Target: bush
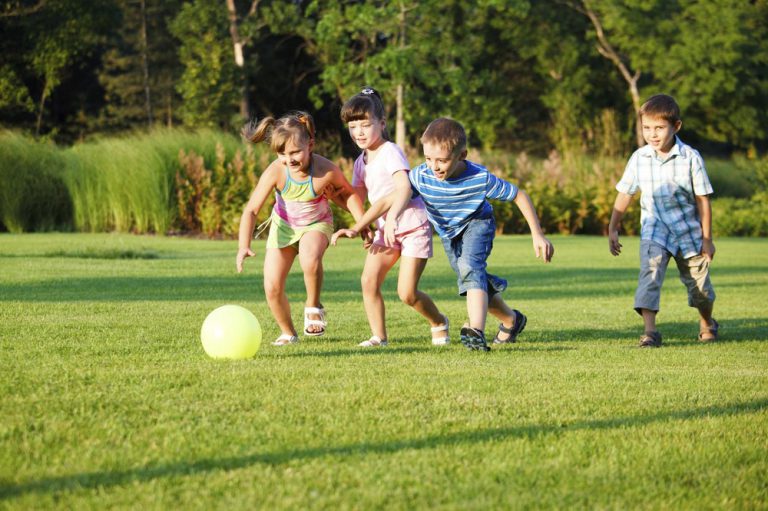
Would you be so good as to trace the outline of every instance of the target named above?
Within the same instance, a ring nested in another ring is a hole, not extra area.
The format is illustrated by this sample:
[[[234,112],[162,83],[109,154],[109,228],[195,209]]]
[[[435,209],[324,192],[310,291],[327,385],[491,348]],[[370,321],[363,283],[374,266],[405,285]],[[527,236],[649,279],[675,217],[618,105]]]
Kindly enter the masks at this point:
[[[712,201],[713,219],[713,237],[734,236],[758,236],[763,237],[768,236],[768,192],[762,191],[757,193],[750,199],[726,198],[719,198]]]
[[[0,133],[0,224],[6,229],[15,233],[35,231],[62,230],[71,230],[72,224],[73,207],[62,174],[64,160],[60,151],[53,145],[39,143],[17,134],[6,131]]]

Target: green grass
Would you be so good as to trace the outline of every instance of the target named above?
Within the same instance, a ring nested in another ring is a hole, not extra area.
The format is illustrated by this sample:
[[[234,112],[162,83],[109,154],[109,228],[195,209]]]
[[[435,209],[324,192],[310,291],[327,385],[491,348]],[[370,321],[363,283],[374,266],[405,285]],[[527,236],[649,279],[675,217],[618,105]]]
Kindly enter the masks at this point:
[[[327,336],[280,349],[267,344],[279,334],[269,314],[261,286],[263,242],[242,276],[233,272],[236,242],[99,234],[1,235],[0,245],[0,509],[541,509],[764,509],[768,508],[768,239],[721,239],[712,272],[723,339],[718,344],[698,345],[695,311],[689,309],[673,265],[670,269],[658,321],[667,346],[657,350],[635,349],[642,324],[631,308],[637,270],[637,238],[626,238],[622,257],[610,257],[604,237],[553,237],[557,253],[551,266],[534,260],[529,237],[499,237],[489,266],[512,282],[504,297],[527,314],[530,321],[518,344],[496,348],[489,354],[468,352],[460,345],[432,348],[426,323],[396,299],[395,278],[385,282],[391,346],[368,352],[354,346],[369,335],[358,288],[364,253],[352,240],[328,251],[324,297],[330,323]],[[266,342],[252,361],[214,361],[203,353],[198,330],[208,312],[227,302],[247,306],[261,319]],[[465,319],[465,304],[454,292],[454,279],[439,245],[421,283],[457,326]],[[288,283],[295,321],[300,319],[304,285],[297,264]]]

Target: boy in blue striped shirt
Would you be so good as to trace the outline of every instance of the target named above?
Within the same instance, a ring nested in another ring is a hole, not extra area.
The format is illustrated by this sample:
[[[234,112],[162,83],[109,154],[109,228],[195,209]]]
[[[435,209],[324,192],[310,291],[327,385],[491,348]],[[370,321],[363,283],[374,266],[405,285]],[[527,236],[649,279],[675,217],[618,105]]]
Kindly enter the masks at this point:
[[[682,125],[679,106],[671,96],[658,93],[641,106],[640,113],[643,136],[647,144],[639,149],[630,157],[623,175],[616,187],[618,192],[609,226],[609,250],[615,256],[620,255],[619,231],[621,220],[634,194],[641,190],[641,265],[634,305],[644,322],[644,332],[640,340],[640,347],[661,347],[662,337],[656,328],[656,316],[659,309],[661,289],[669,260],[674,257],[680,273],[680,279],[687,286],[689,306],[697,308],[700,316],[699,341],[710,342],[717,340],[719,324],[712,316],[715,294],[709,278],[709,266],[715,254],[715,248],[711,234],[711,209],[709,196],[713,191],[700,154],[676,136]]]
[[[461,330],[461,342],[471,350],[490,351],[484,333],[487,312],[491,313],[501,321],[493,342],[498,344],[515,342],[518,334],[525,328],[527,317],[519,311],[511,308],[501,298],[501,293],[507,286],[507,281],[486,271],[496,229],[492,206],[487,199],[513,201],[522,212],[531,230],[535,254],[546,262],[550,261],[554,252],[553,246],[543,234],[538,217],[529,196],[516,186],[493,175],[484,167],[467,160],[467,143],[465,131],[459,122],[447,118],[439,118],[430,123],[421,138],[425,162],[409,172],[412,193],[393,193],[374,204],[352,228],[338,231],[333,237],[333,243],[342,235],[354,238],[361,229],[386,212],[390,218],[397,218],[413,195],[420,195],[425,203],[430,220],[441,239],[450,263],[456,275],[460,295],[466,296],[469,321]],[[395,222],[387,222],[385,232],[387,238],[394,236]]]

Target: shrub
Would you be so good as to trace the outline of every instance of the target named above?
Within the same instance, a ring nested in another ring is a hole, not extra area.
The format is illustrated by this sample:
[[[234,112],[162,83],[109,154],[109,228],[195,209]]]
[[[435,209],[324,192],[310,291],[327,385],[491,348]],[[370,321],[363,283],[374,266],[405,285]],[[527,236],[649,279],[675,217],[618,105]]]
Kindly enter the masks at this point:
[[[764,190],[756,193],[751,199],[727,198],[720,198],[712,200],[713,220],[713,236],[717,237],[730,236],[768,236],[768,193]]]
[[[9,231],[17,233],[34,231],[67,230],[72,229],[72,203],[62,176],[63,160],[62,154],[55,146],[36,142],[21,135],[6,131],[0,133],[0,225]]]

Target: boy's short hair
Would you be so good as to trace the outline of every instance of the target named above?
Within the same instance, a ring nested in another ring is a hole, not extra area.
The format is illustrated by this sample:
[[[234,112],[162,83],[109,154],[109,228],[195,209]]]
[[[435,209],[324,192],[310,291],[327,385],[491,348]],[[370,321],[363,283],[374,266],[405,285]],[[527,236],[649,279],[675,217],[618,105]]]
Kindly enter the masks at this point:
[[[466,149],[467,145],[467,140],[466,133],[463,127],[459,122],[452,119],[443,117],[433,120],[426,128],[420,140],[423,145],[428,143],[432,144],[436,144],[455,155]]]
[[[680,110],[679,106],[673,97],[666,94],[657,94],[650,97],[640,108],[639,114],[641,118],[646,115],[652,117],[661,118],[673,124],[681,120]]]

